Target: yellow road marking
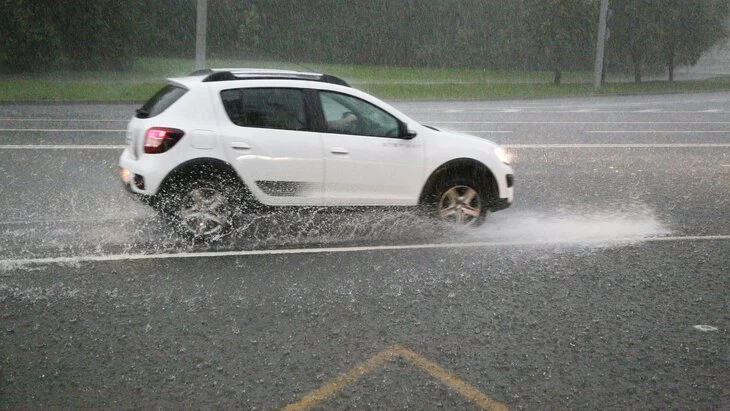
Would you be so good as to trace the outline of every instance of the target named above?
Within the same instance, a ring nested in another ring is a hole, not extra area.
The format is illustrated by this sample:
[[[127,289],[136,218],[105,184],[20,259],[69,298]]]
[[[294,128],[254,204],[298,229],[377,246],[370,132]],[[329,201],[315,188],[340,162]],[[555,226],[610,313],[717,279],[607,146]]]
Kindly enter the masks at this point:
[[[373,371],[388,361],[392,361],[400,357],[429,374],[474,403],[482,409],[490,411],[502,411],[507,410],[506,406],[491,399],[477,389],[435,363],[421,356],[404,346],[400,345],[393,345],[378,353],[365,362],[357,365],[344,374],[331,380],[321,387],[304,396],[300,400],[285,407],[284,411],[301,411],[308,410],[330,397],[338,393],[364,375]]]

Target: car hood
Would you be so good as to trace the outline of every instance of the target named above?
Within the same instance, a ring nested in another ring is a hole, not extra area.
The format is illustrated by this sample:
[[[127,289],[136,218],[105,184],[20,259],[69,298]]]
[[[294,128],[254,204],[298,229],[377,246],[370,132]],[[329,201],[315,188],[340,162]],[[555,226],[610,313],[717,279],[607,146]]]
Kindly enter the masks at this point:
[[[428,125],[423,125],[429,129],[436,131],[438,135],[442,138],[448,139],[452,141],[457,141],[466,143],[479,144],[485,145],[494,148],[498,147],[498,144],[490,140],[480,137],[472,135],[459,131],[455,130],[443,129],[436,127]]]

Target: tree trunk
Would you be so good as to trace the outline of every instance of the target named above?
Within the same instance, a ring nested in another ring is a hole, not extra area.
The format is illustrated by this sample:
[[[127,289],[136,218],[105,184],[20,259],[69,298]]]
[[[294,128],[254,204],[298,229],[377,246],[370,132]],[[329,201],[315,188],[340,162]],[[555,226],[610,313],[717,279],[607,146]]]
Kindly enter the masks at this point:
[[[637,85],[638,84],[642,82],[642,75],[641,64],[637,62],[634,62],[634,81]]]
[[[560,85],[561,83],[561,79],[562,75],[561,70],[559,67],[556,67],[554,73],[554,84],[556,85]]]
[[[667,59],[668,79],[670,83],[674,81],[674,70],[675,50],[675,46],[673,43],[668,46],[667,55]]]

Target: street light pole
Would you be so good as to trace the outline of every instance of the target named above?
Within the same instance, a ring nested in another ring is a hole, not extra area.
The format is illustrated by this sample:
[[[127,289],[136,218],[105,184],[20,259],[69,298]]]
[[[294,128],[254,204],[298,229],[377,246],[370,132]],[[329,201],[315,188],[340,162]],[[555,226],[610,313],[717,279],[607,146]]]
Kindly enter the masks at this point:
[[[605,49],[606,31],[609,0],[601,0],[597,43],[594,76],[594,86],[597,90],[601,87],[603,70]]]
[[[195,68],[197,71],[206,67],[206,43],[207,21],[207,0],[197,0],[197,10],[196,33],[195,64]]]

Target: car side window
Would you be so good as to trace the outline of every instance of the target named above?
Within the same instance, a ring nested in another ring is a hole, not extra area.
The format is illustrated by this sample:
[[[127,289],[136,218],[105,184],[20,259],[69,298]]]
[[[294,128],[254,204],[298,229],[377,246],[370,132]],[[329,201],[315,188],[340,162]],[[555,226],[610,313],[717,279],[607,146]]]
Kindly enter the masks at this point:
[[[247,127],[293,130],[310,130],[303,93],[300,89],[278,88],[243,88],[221,91],[221,98],[227,114],[231,121],[238,126]]]
[[[398,137],[400,133],[400,123],[396,118],[383,110],[367,102],[352,96],[328,91],[319,91],[319,97],[325,119],[326,131],[331,133],[361,135],[379,137]]]

